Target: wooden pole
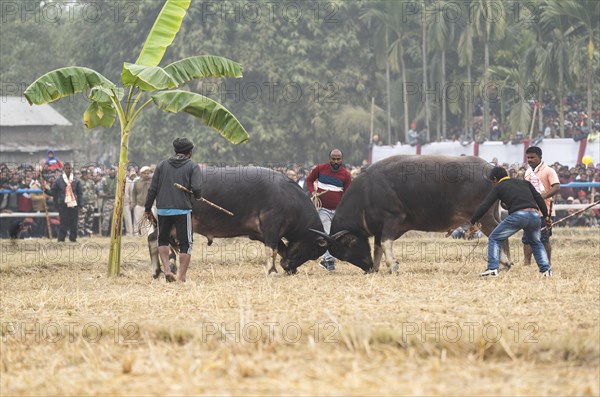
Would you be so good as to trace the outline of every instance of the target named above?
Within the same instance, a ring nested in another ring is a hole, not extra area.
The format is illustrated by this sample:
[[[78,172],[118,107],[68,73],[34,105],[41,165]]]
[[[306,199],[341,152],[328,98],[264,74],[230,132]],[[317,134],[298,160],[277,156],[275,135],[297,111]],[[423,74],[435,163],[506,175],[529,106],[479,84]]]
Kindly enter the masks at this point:
[[[531,142],[533,130],[535,122],[535,119],[538,108],[538,104],[536,103],[534,107],[534,111],[532,117],[532,118],[529,135],[529,139]]]
[[[223,212],[231,216],[235,215],[231,212],[225,209],[202,197],[201,197],[197,199],[197,201],[201,201],[209,205],[214,208]],[[174,183],[174,186],[183,191],[190,194],[193,194],[193,192],[185,187],[177,183]]]
[[[50,225],[49,214],[46,200],[45,185],[45,181],[43,177],[42,170],[40,167],[39,173],[40,183],[42,187],[43,202],[47,227],[48,238],[52,240],[51,223]]]
[[[374,106],[375,108],[374,101],[374,97],[372,97],[371,106],[371,111],[370,130],[370,138],[369,142],[371,143],[373,142],[374,130]]]
[[[568,219],[597,205],[600,204],[600,200],[599,200],[594,203],[591,204],[586,207],[575,212],[559,220],[552,223],[550,227],[551,227],[558,223],[562,222]],[[547,228],[548,227],[545,227],[540,230],[543,230]]]

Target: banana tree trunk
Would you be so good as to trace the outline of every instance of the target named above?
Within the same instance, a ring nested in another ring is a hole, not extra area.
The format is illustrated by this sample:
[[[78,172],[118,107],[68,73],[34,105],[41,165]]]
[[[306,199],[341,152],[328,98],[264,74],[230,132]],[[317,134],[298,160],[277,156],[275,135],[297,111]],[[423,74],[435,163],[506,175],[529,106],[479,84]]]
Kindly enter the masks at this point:
[[[111,243],[109,256],[108,273],[109,276],[118,276],[120,272],[121,243],[123,222],[124,197],[126,176],[126,168],[128,160],[128,145],[129,131],[126,127],[121,134],[121,147],[120,151],[118,173],[117,177],[118,182],[115,199],[111,229]]]

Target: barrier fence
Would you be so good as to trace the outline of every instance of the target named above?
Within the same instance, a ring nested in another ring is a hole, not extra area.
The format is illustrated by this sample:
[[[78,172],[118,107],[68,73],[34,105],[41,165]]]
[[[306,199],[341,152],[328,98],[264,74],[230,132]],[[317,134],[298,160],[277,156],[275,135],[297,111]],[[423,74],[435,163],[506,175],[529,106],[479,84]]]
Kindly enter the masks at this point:
[[[17,218],[46,218],[46,212],[2,212],[0,215],[0,222],[2,219]],[[561,184],[560,187],[581,188],[600,188],[600,182],[571,182],[567,184]],[[566,210],[577,210],[585,208],[590,204],[556,204],[552,207],[557,211]],[[21,194],[25,193],[32,194],[42,193],[42,190],[38,189],[17,189],[15,190],[7,189],[0,190],[0,194]],[[59,212],[52,211],[54,212],[47,212],[49,217],[59,217]],[[93,217],[97,218],[100,217],[101,213],[94,213]]]

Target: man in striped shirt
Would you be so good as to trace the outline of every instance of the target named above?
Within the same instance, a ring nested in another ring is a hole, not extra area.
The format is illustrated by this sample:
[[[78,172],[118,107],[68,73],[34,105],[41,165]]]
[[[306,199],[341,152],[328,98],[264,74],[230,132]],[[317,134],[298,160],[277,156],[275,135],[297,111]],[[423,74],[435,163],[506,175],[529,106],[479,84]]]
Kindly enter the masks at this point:
[[[319,215],[325,232],[329,234],[332,220],[336,209],[344,193],[348,188],[352,180],[351,175],[346,168],[342,165],[343,153],[338,149],[332,149],[329,154],[329,163],[318,164],[311,172],[306,179],[306,183],[310,192],[313,197],[318,196],[323,206],[318,209]],[[327,251],[323,256],[320,262],[321,266],[330,271],[335,270],[335,258]]]

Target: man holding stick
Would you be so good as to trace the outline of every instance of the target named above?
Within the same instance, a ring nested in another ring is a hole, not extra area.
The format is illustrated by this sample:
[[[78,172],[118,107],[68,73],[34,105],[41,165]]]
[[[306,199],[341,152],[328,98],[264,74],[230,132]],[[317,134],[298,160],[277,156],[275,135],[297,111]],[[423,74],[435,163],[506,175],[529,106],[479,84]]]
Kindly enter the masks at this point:
[[[542,160],[542,151],[539,147],[533,146],[526,150],[527,161],[530,168],[526,172],[524,178],[531,183],[544,200],[548,209],[550,217],[555,216],[555,213],[552,207],[551,202],[552,197],[560,191],[560,181],[556,171]],[[541,234],[541,241],[544,245],[550,263],[552,250],[550,239],[552,232],[551,227],[547,227]],[[531,242],[524,233],[522,238],[524,257],[524,265],[530,265],[532,253]],[[544,226],[543,219],[540,226]]]
[[[157,166],[148,191],[145,206],[145,218],[151,221],[155,220],[151,211],[155,198],[158,217],[158,249],[167,282],[175,282],[175,277],[170,269],[169,258],[169,240],[172,228],[175,227],[180,251],[180,263],[177,279],[182,282],[186,282],[186,274],[190,263],[193,238],[193,232],[191,216],[192,208],[192,196],[174,186],[179,184],[192,190],[194,198],[199,198],[201,194],[201,174],[198,165],[190,160],[194,144],[186,138],[176,138],[173,142],[175,156],[160,162]]]
[[[540,273],[545,277],[551,277],[552,273],[550,265],[544,246],[540,240],[540,218],[547,226],[552,224],[544,201],[541,196],[529,182],[509,178],[506,170],[502,167],[494,167],[489,178],[495,186],[470,219],[471,226],[469,232],[476,230],[476,223],[488,210],[496,200],[500,200],[506,207],[509,214],[492,232],[488,238],[488,266],[486,271],[482,272],[479,276],[497,276],[502,243],[520,230],[523,230],[525,235],[531,243],[534,257],[538,265]],[[542,219],[538,213],[538,209],[543,215]]]

